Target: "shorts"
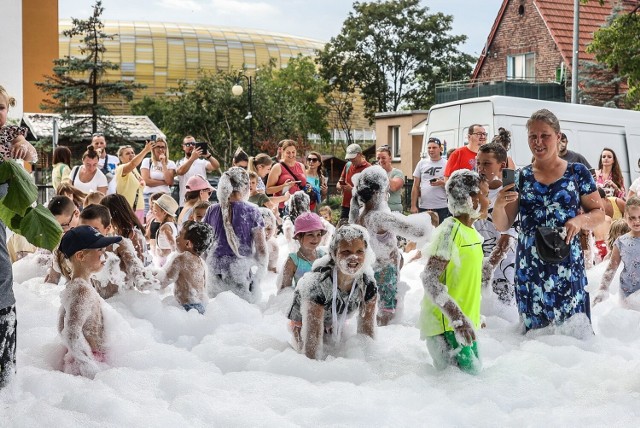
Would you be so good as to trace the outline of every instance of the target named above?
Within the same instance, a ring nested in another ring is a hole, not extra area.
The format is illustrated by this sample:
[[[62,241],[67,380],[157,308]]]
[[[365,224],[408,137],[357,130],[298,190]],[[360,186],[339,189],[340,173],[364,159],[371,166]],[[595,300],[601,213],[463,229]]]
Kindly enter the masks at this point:
[[[378,305],[379,309],[384,311],[395,312],[397,304],[397,294],[398,272],[396,265],[390,264],[375,271],[374,276],[378,289],[379,300]]]
[[[478,374],[481,369],[481,360],[480,362],[477,346],[477,342],[474,341],[471,346],[461,346],[457,341],[454,331],[445,331],[442,335],[427,337],[427,347],[437,369],[443,369],[450,365],[456,365],[463,371],[470,374]]]
[[[193,309],[197,310],[202,316],[205,312],[205,308],[203,304],[201,303],[190,303],[182,305],[184,309],[188,312],[189,310]]]

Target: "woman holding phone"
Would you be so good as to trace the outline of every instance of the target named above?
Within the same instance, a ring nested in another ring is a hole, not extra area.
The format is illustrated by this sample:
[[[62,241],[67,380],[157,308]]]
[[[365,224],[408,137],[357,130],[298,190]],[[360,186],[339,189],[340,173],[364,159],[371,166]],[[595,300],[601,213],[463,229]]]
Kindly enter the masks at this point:
[[[272,195],[279,196],[288,193],[292,194],[299,190],[302,190],[307,184],[304,165],[296,160],[297,150],[296,143],[292,140],[284,140],[282,147],[282,159],[279,163],[275,163],[271,169],[267,180],[266,191],[267,195]],[[284,204],[282,201],[279,205],[280,211],[284,210]]]
[[[146,144],[142,151],[136,155],[134,149],[129,145],[121,146],[117,153],[120,163],[116,169],[114,174],[116,182],[116,193],[125,197],[136,214],[141,223],[144,223],[144,211],[143,190],[145,183],[141,175],[137,169],[146,155],[152,151],[155,141],[149,140]]]
[[[143,191],[144,203],[144,215],[146,216],[149,210],[149,199],[152,194],[157,192],[170,193],[171,191],[170,187],[173,183],[177,168],[175,162],[168,159],[168,149],[166,139],[161,136],[156,139],[152,137],[152,143],[151,158],[145,158],[140,167],[140,172],[145,184]]]

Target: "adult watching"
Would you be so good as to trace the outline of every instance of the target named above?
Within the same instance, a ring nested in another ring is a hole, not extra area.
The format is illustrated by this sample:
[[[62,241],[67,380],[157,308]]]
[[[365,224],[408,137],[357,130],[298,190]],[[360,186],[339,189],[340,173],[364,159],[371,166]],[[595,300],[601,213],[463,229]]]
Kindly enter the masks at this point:
[[[92,140],[91,145],[95,148],[99,155],[98,167],[105,175],[110,183],[114,175],[115,170],[119,163],[120,163],[118,157],[110,155],[106,152],[106,140],[104,134],[100,133],[96,133],[92,135]]]
[[[136,155],[134,150],[130,145],[121,146],[118,151],[118,156],[121,163],[115,170],[116,189],[116,193],[125,197],[141,223],[144,223],[144,211],[143,190],[145,183],[141,175],[137,169],[146,155],[151,152],[155,143],[154,141],[147,141],[142,151]]]
[[[598,170],[596,170],[596,185],[604,189],[608,196],[615,196],[621,198],[625,198],[626,192],[624,184],[624,180],[616,154],[611,148],[604,148],[601,153],[598,166]]]
[[[69,148],[65,146],[57,146],[53,153],[52,180],[52,184],[54,191],[58,188],[63,181],[69,180],[71,169],[70,165],[71,163],[71,152]]]
[[[493,208],[493,223],[500,232],[508,231],[519,212],[520,220],[516,258],[515,292],[518,309],[526,330],[536,329],[563,322],[577,314],[584,314],[590,318],[590,307],[584,261],[579,236],[581,229],[591,230],[604,220],[604,214],[594,180],[585,166],[579,163],[568,163],[558,156],[558,143],[561,137],[559,120],[551,111],[543,109],[533,113],[527,123],[528,143],[534,159],[532,164],[523,168],[516,178],[515,183],[504,187],[498,194]],[[536,245],[536,234],[538,226],[564,228],[559,238],[569,245],[569,254],[559,262],[544,261],[539,250],[544,250],[541,240]]]
[[[264,153],[261,153],[257,155],[249,158],[247,170],[249,172],[253,172],[257,174],[259,178],[257,182],[257,191],[261,193],[265,193],[266,187],[264,180],[268,175],[271,170],[273,162],[272,158],[268,155]]]
[[[100,171],[98,166],[99,160],[99,155],[94,146],[89,145],[82,156],[82,165],[74,167],[71,172],[70,175],[71,184],[86,195],[92,191],[98,191],[104,194],[107,194],[108,181],[105,175]]]
[[[366,160],[359,145],[354,143],[348,146],[346,151],[345,158],[347,162],[343,170],[336,186],[337,190],[342,192],[342,199],[339,226],[348,224],[353,185],[352,177],[356,174],[371,166]]]
[[[144,203],[144,215],[146,216],[150,208],[149,203],[149,199],[152,194],[157,192],[168,193],[172,192],[169,186],[173,185],[177,167],[175,163],[168,159],[168,146],[165,138],[159,137],[156,141],[151,152],[151,157],[143,159],[140,168],[140,172],[145,184],[143,191]]]
[[[461,169],[475,170],[477,153],[481,145],[486,143],[488,134],[483,126],[478,124],[473,124],[468,129],[468,145],[456,149],[448,158],[444,174],[445,180],[455,171]]]
[[[186,136],[183,141],[182,146],[185,156],[176,163],[177,167],[176,173],[179,180],[179,205],[184,207],[186,188],[186,184],[189,178],[198,174],[206,177],[207,173],[219,169],[220,165],[217,159],[209,153],[205,153],[199,148],[195,146],[196,141],[194,137],[190,136]]]
[[[444,172],[447,162],[442,156],[443,147],[441,142],[438,138],[432,137],[428,139],[427,148],[427,153],[428,157],[419,161],[413,174],[414,180],[411,195],[411,213],[423,212],[428,210],[437,213],[440,222],[451,215],[447,206],[447,198],[444,186],[445,185]]]
[[[328,189],[327,184],[327,179],[324,175],[323,170],[322,156],[318,152],[312,151],[306,155],[306,168],[305,172],[308,183],[313,187],[315,198],[311,197],[310,211],[317,212],[317,205],[326,198]]]
[[[268,177],[266,187],[266,194],[278,196],[288,193],[292,194],[299,190],[302,190],[307,184],[304,165],[296,160],[297,152],[296,143],[292,140],[286,140],[282,145],[282,160],[272,166],[271,170]],[[284,202],[280,202],[279,208],[282,212],[284,208]]]
[[[575,163],[576,162],[581,163],[591,170],[591,166],[584,156],[574,151],[568,150],[568,139],[565,133],[561,133],[561,138],[559,144],[559,157],[564,160],[571,163]]]
[[[404,175],[401,170],[392,166],[391,161],[391,151],[387,145],[383,145],[376,150],[376,159],[378,163],[386,172],[389,180],[389,195],[387,203],[391,211],[403,213],[402,194],[402,190],[404,186]]]

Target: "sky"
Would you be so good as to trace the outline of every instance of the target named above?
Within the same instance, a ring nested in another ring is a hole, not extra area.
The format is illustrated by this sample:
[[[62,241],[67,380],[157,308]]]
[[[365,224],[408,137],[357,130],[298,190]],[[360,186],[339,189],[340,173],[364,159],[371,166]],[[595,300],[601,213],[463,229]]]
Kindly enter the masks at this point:
[[[353,1],[347,0],[136,0],[103,0],[104,11],[103,18],[108,19],[155,21],[166,22],[180,22],[231,26],[267,30],[311,38],[326,42],[333,36],[337,35],[352,6]],[[460,48],[465,52],[475,56],[479,56],[501,4],[502,0],[436,0],[420,2],[432,13],[439,12],[454,16],[453,27],[453,34],[466,34],[469,40]],[[88,17],[94,0],[59,0],[59,18],[77,17],[81,18]]]

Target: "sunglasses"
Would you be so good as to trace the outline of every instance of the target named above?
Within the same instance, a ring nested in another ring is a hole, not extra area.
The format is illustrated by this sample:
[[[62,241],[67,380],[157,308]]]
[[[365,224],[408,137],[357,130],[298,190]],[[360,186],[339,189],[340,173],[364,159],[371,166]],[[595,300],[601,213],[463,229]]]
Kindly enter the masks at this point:
[[[308,157],[307,160],[309,162],[319,162],[319,159],[314,157]]]
[[[186,147],[194,147],[195,145],[195,143],[194,142],[191,142],[187,143],[183,143],[183,146]]]

